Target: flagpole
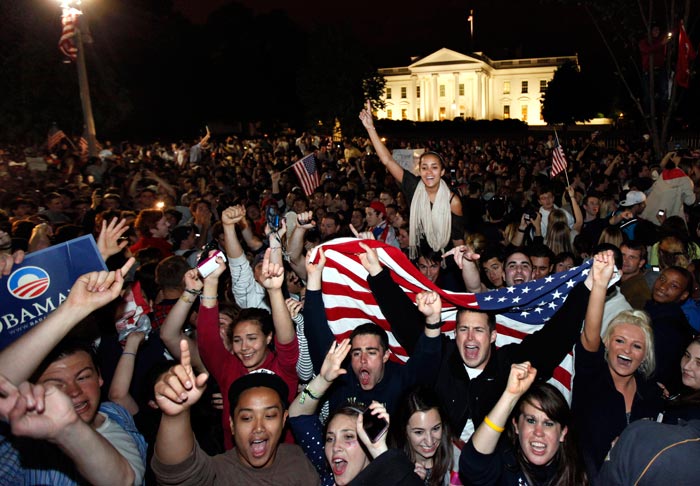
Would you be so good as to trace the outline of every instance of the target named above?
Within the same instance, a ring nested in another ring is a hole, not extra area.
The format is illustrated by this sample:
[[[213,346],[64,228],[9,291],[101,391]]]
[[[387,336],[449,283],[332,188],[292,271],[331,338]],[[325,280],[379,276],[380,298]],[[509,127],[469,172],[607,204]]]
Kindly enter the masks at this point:
[[[567,184],[567,187],[570,187],[570,182],[568,178],[568,165],[567,163],[567,167],[564,168],[564,171]],[[562,147],[561,146],[556,129],[555,127],[554,129],[555,137],[557,145],[560,147]]]
[[[81,24],[87,25],[86,22],[84,12],[78,10],[79,15],[75,21],[74,35],[75,45],[77,52],[75,58],[79,84],[79,91],[84,119],[84,125],[87,130],[88,152],[90,156],[97,156],[96,131],[93,114],[85,59],[83,34],[85,34],[87,43],[90,41],[88,28],[82,29]],[[64,16],[66,15],[72,4],[81,4],[73,0],[59,0]]]

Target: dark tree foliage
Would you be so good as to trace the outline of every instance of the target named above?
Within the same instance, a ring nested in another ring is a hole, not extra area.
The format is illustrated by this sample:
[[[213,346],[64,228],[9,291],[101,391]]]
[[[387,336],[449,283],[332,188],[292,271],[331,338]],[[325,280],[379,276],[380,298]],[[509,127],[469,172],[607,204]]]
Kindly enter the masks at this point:
[[[358,114],[365,100],[365,87],[369,90],[368,94],[373,95],[375,104],[380,98],[383,88],[377,78],[376,70],[372,65],[367,54],[363,52],[359,42],[354,38],[348,26],[323,25],[315,27],[309,35],[306,58],[298,79],[299,96],[305,108],[306,119],[308,124],[329,133],[336,118],[340,121],[343,130],[352,132],[359,127]]]
[[[543,106],[542,113],[545,121],[549,124],[561,124],[568,125],[589,120],[597,114],[596,103],[596,98],[590,90],[590,84],[574,62],[567,61],[555,71],[553,78],[548,85],[542,101]]]

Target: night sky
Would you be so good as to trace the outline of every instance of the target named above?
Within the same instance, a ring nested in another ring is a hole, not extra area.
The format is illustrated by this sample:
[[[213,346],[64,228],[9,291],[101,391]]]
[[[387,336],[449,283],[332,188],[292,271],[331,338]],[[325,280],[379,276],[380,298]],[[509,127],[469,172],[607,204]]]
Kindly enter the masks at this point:
[[[306,28],[319,23],[349,22],[359,39],[374,51],[375,58],[380,67],[407,65],[410,56],[423,56],[445,46],[465,53],[470,50],[467,17],[470,7],[475,11],[475,51],[482,51],[493,59],[579,54],[584,69],[594,69],[602,62],[607,63],[606,55],[589,19],[581,8],[563,6],[555,2],[502,0],[496,1],[477,1],[437,0],[429,2],[412,2],[389,0],[358,0],[348,3],[311,0],[292,2],[281,0],[242,0],[238,2],[258,13],[264,13],[276,9],[285,10],[294,21]],[[204,23],[208,15],[218,7],[227,3],[227,0],[174,0],[175,7],[196,23]]]

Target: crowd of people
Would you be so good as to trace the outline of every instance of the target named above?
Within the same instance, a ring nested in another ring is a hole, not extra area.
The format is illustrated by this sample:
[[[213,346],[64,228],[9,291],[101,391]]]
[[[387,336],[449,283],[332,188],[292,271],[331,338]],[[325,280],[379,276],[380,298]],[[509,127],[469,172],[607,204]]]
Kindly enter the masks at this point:
[[[550,177],[554,138],[385,140],[377,131],[369,105],[359,115],[367,136],[338,141],[312,134],[217,139],[208,132],[191,144],[105,145],[98,157],[83,159],[66,140],[49,153],[9,148],[0,153],[0,286],[26,255],[92,233],[108,269],[81,275],[59,307],[0,352],[0,484],[134,484],[513,485],[658,484],[659,479],[688,485],[699,471],[700,411],[700,211],[695,204],[700,180],[700,154],[678,148],[657,161],[645,139],[604,143],[596,132],[563,141],[568,163],[565,173]],[[444,333],[441,294],[428,289],[410,299],[366,239],[399,248],[430,284],[451,292],[483,293],[552,280],[554,275],[593,260],[584,281],[572,287],[563,305],[535,332],[497,348],[499,315],[472,308],[458,308],[453,337]],[[325,307],[323,295],[327,257],[323,244],[341,237],[360,238],[360,259],[372,297],[410,358],[403,364],[392,359],[388,333],[376,323],[356,318],[349,303],[347,316]],[[289,166],[312,154],[320,185],[307,194]],[[567,359],[573,372],[569,391],[547,383]],[[394,149],[418,149],[415,170],[401,165],[392,154]],[[331,332],[329,312],[349,323],[350,335],[342,340]],[[196,269],[208,259],[209,271]]]

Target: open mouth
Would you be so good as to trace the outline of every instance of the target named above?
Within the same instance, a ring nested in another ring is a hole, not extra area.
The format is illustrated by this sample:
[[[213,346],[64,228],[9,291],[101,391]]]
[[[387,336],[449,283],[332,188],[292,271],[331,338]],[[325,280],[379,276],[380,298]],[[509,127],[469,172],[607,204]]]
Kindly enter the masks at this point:
[[[264,456],[267,450],[268,440],[259,439],[251,442],[250,445],[252,455],[256,458],[259,458]]]
[[[530,447],[532,451],[535,455],[544,455],[547,447],[545,443],[533,441],[534,442],[530,442]]]
[[[339,476],[343,474],[347,468],[348,462],[342,459],[334,459],[332,462],[332,470],[334,475]]]
[[[464,346],[465,354],[465,358],[468,359],[474,359],[478,358],[479,352],[479,346],[475,345],[466,345]]]
[[[621,365],[625,367],[627,367],[631,366],[632,362],[632,358],[628,356],[622,354],[618,354],[617,357],[617,362]]]
[[[362,385],[365,386],[369,385],[370,381],[370,374],[368,370],[364,369],[362,369],[359,374],[359,378]]]
[[[83,402],[75,403],[74,405],[74,409],[78,415],[85,413],[89,408],[89,402],[87,401],[81,401]]]

